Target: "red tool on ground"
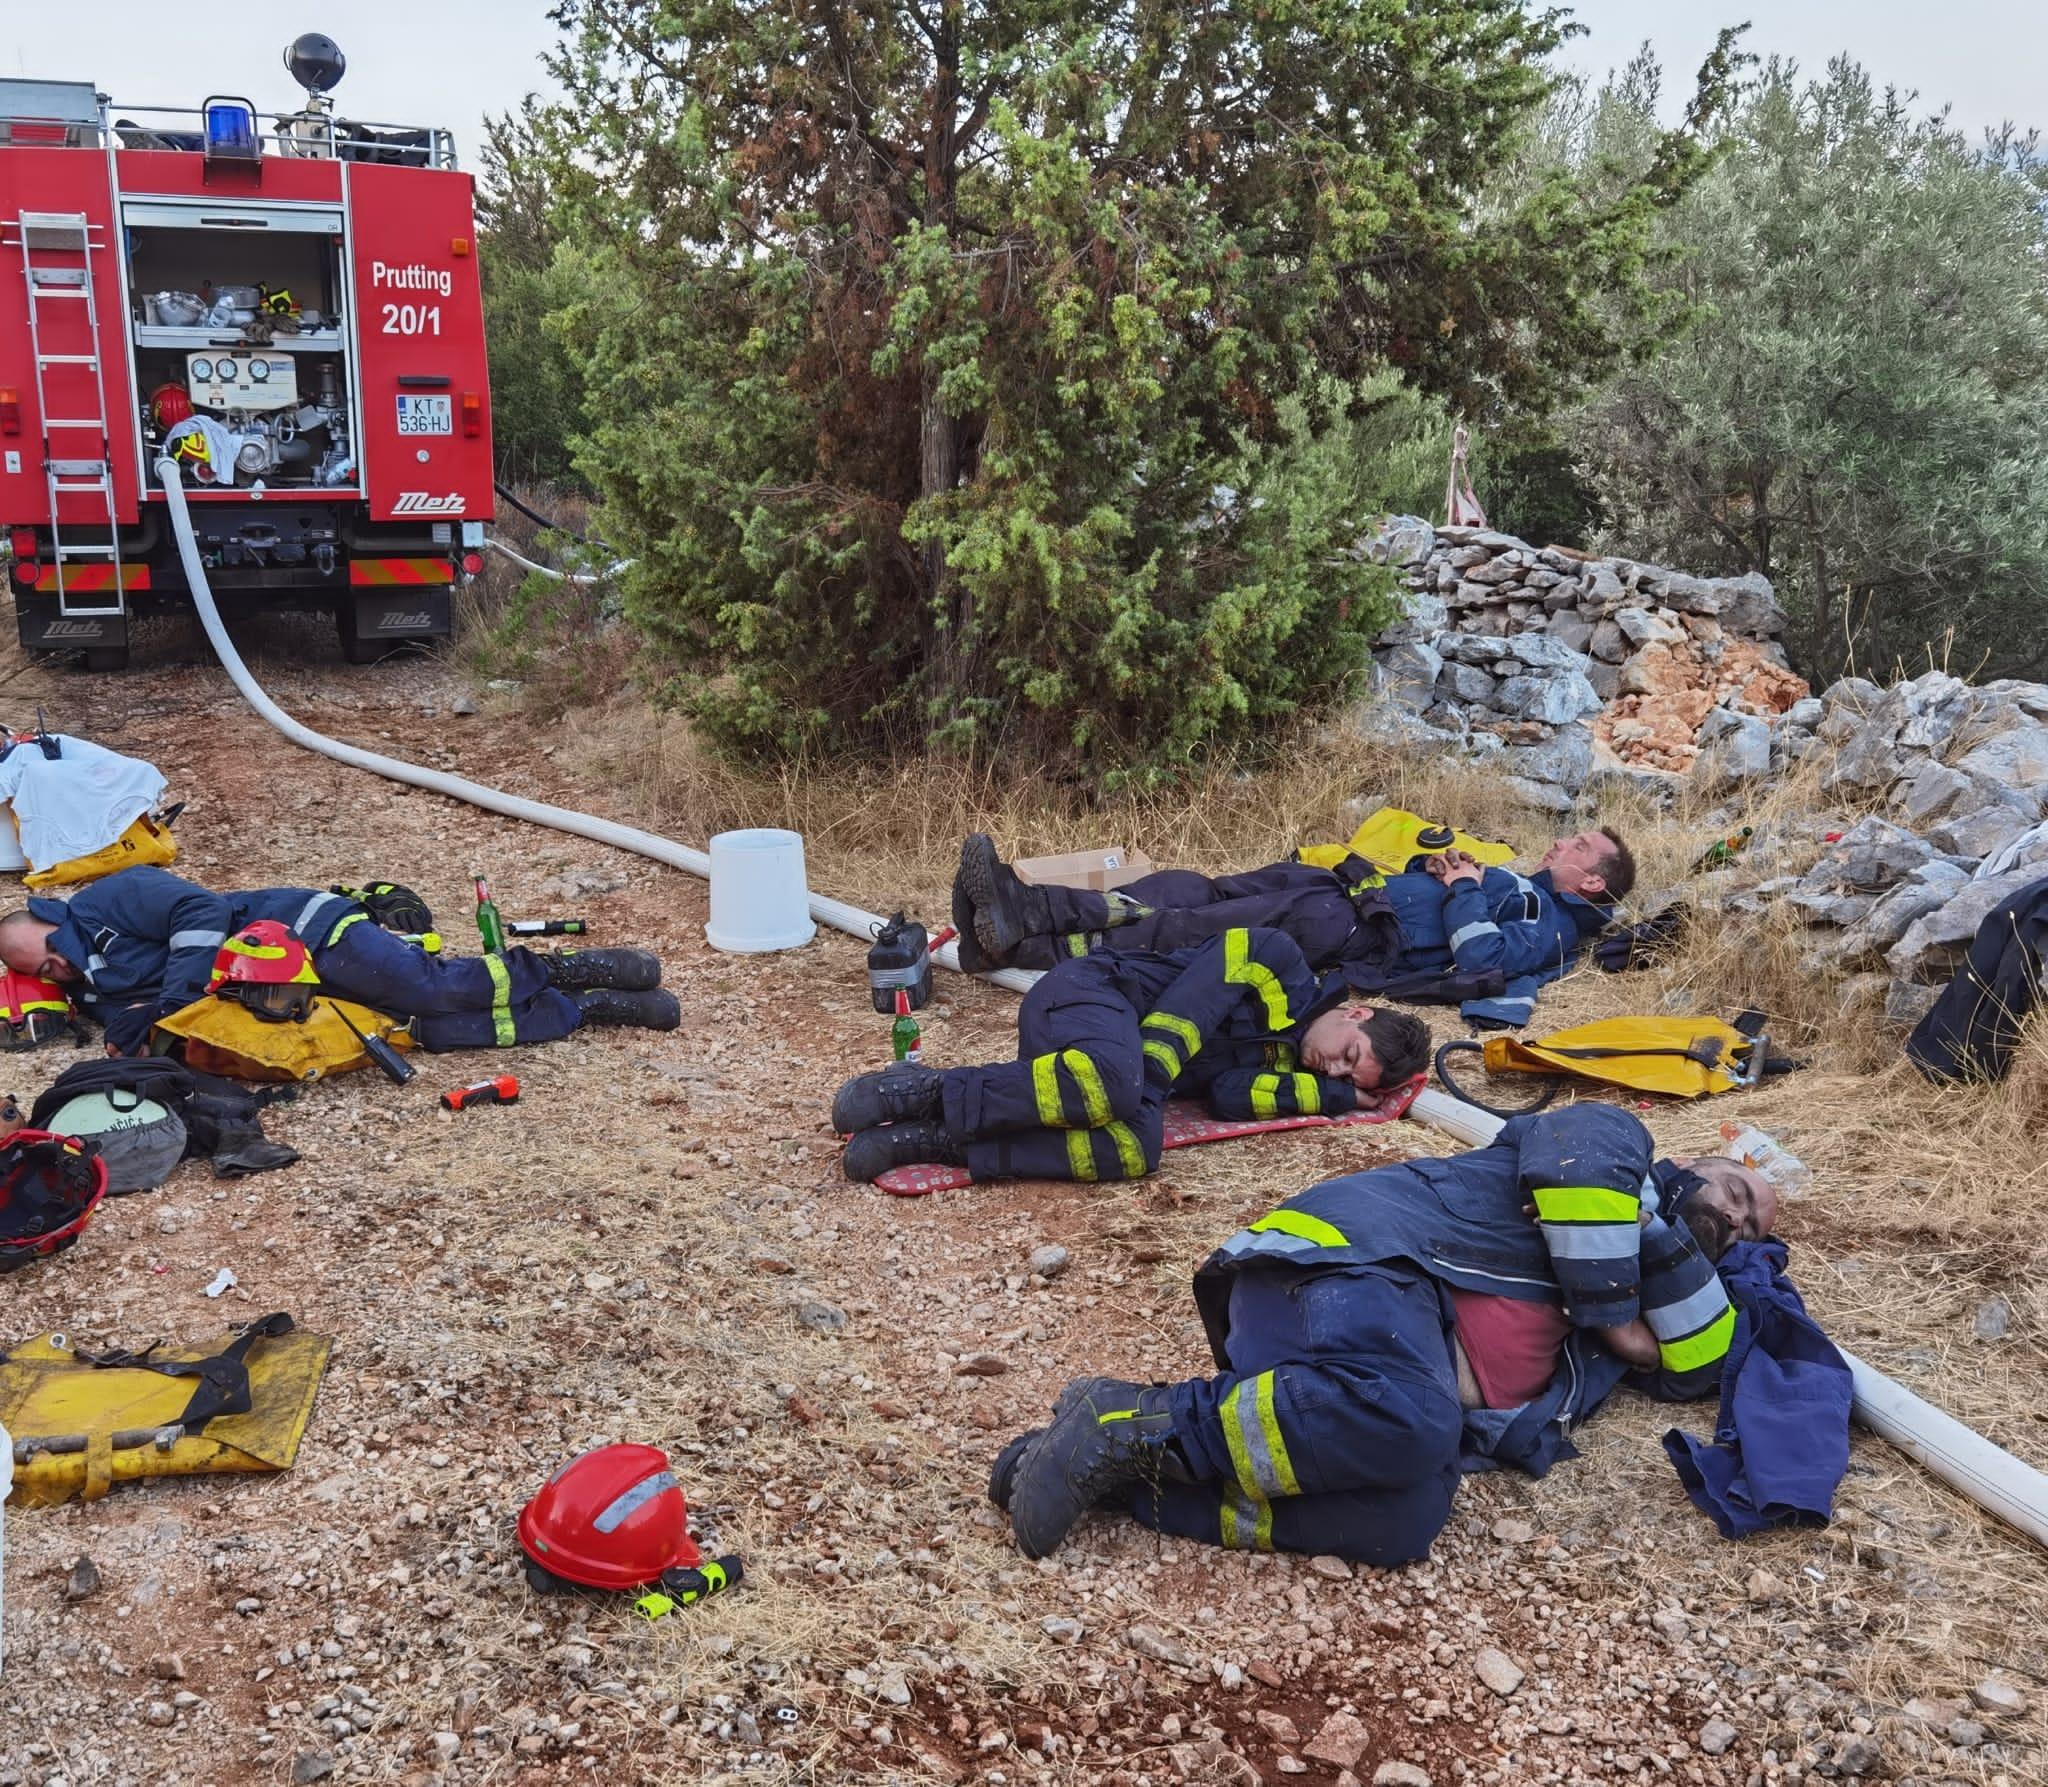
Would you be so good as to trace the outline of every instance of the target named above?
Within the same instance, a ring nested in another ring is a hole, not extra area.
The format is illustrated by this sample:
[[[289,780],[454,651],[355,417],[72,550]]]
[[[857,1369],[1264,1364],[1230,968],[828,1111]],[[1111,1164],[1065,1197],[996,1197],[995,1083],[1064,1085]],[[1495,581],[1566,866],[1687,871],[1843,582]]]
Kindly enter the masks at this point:
[[[441,1095],[441,1105],[452,1111],[460,1111],[474,1104],[510,1104],[518,1101],[520,1094],[519,1082],[515,1076],[508,1074],[458,1087]]]

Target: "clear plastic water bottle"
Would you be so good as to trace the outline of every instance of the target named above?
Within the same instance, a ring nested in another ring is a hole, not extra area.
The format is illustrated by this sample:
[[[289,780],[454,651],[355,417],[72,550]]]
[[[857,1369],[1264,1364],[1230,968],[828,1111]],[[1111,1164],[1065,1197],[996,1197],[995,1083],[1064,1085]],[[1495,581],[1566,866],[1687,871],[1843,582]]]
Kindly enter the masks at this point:
[[[1801,1197],[1811,1188],[1813,1175],[1810,1168],[1772,1135],[1756,1127],[1724,1122],[1720,1127],[1727,1153],[1755,1170],[1789,1199]]]

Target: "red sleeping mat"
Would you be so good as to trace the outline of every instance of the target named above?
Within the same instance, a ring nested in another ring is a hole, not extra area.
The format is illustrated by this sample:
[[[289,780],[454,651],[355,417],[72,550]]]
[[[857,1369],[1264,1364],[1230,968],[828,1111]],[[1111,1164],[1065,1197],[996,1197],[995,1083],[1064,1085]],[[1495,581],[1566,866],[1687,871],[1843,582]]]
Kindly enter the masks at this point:
[[[1281,1131],[1323,1127],[1371,1125],[1392,1121],[1404,1115],[1427,1081],[1425,1076],[1420,1076],[1386,1096],[1378,1109],[1335,1116],[1295,1116],[1249,1121],[1224,1121],[1207,1116],[1197,1105],[1178,1099],[1167,1103],[1163,1127],[1163,1148],[1169,1150]],[[939,1164],[899,1167],[884,1174],[874,1182],[891,1195],[910,1197],[969,1186],[972,1182],[966,1168]]]

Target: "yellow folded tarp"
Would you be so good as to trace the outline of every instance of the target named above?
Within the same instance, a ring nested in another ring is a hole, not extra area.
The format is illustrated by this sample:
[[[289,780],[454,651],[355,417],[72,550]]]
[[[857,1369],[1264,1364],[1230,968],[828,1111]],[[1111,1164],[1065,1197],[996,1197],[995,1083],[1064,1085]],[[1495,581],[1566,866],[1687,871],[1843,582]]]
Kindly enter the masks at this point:
[[[1424,844],[1423,835],[1448,830],[1403,809],[1383,807],[1365,818],[1348,843],[1303,846],[1295,852],[1299,861],[1314,866],[1336,869],[1349,857],[1356,856],[1386,874],[1401,872],[1414,856],[1456,848],[1486,866],[1506,866],[1517,854],[1512,846],[1477,839],[1461,831],[1451,830],[1447,841],[1439,835]]]
[[[105,1496],[112,1484],[152,1477],[227,1472],[277,1472],[292,1465],[331,1350],[332,1338],[295,1328],[278,1335],[261,1335],[247,1344],[241,1363],[247,1373],[251,1404],[248,1412],[216,1415],[196,1434],[181,1434],[176,1427],[203,1385],[198,1378],[172,1376],[140,1366],[95,1367],[79,1359],[62,1335],[46,1335],[15,1348],[0,1360],[0,1420],[13,1438],[16,1463],[10,1505],[34,1507]],[[205,1361],[227,1352],[240,1337],[229,1333],[211,1347],[159,1347],[151,1357],[165,1361]]]
[[[300,1023],[262,1020],[240,1003],[207,995],[157,1023],[157,1052],[164,1052],[164,1036],[183,1040],[185,1063],[197,1069],[229,1077],[259,1081],[314,1080],[359,1067],[367,1060],[359,1040],[349,1029],[350,1022],[365,1035],[381,1037],[404,1049],[414,1046],[410,1033],[389,1015],[324,995],[315,1001],[310,1016]]]

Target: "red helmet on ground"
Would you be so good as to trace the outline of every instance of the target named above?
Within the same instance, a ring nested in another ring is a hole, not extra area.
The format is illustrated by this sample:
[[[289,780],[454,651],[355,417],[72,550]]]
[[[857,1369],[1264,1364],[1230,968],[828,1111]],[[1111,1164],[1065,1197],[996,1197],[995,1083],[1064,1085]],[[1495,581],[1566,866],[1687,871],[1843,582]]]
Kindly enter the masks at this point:
[[[85,1143],[39,1130],[22,1127],[0,1141],[0,1273],[9,1272],[67,1248],[76,1240],[107,1193],[108,1174],[105,1162]]]
[[[276,1021],[303,1021],[310,1013],[318,982],[307,945],[277,920],[257,920],[227,938],[217,954],[209,990],[217,996],[243,1004],[257,1016]]]
[[[625,1592],[655,1583],[670,1569],[695,1569],[702,1556],[689,1534],[685,1499],[664,1452],[649,1445],[622,1443],[598,1448],[571,1461],[542,1487],[519,1515],[518,1538],[529,1559],[544,1572],[581,1587]]]

